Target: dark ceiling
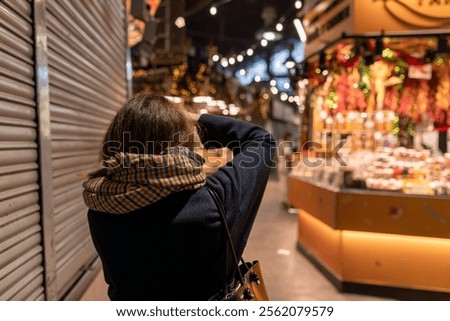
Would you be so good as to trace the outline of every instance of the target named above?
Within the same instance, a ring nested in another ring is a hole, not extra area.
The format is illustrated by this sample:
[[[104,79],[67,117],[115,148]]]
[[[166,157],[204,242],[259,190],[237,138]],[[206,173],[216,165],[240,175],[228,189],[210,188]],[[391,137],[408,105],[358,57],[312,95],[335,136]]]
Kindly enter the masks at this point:
[[[257,42],[255,35],[256,32],[264,27],[265,20],[262,17],[263,9],[269,6],[273,7],[276,12],[276,18],[275,23],[281,18],[294,14],[294,0],[217,0],[213,1],[207,0],[186,0],[186,34],[192,40],[192,44],[197,47],[204,47],[208,45],[213,45],[218,47],[218,52],[224,55],[237,54],[247,49]],[[217,5],[218,10],[216,15],[214,16],[209,13],[211,5]],[[292,32],[291,28],[285,28],[284,32]]]

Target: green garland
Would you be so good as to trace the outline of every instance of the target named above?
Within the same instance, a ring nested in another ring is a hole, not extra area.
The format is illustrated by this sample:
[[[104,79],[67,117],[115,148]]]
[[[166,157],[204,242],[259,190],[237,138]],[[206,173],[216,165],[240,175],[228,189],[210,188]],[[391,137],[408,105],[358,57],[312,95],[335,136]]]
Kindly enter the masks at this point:
[[[384,61],[391,62],[395,63],[394,72],[395,76],[401,79],[402,81],[401,83],[397,85],[397,90],[398,90],[400,94],[404,88],[404,81],[405,79],[408,66],[405,60],[402,59],[398,57],[396,57],[394,51],[388,48],[385,48],[382,52],[382,57]]]

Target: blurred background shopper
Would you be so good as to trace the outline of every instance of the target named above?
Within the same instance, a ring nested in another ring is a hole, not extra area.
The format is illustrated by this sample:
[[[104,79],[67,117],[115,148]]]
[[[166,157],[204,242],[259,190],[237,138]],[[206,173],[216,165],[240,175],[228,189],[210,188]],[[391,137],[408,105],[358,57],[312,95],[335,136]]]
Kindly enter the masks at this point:
[[[88,217],[92,239],[102,261],[105,279],[109,286],[108,294],[111,300],[207,300],[225,285],[225,265],[228,261],[228,271],[232,272],[234,263],[231,258],[225,259],[225,237],[218,210],[205,185],[209,186],[218,193],[225,206],[228,222],[238,255],[242,254],[261,201],[275,154],[275,141],[267,131],[256,125],[221,116],[191,114],[174,105],[164,97],[152,95],[140,95],[133,98],[120,109],[107,130],[102,148],[102,165],[100,169],[90,174],[83,184],[83,199],[89,208]],[[228,147],[233,151],[233,160],[207,178],[204,172],[204,158],[194,152],[197,128],[201,128],[201,141],[206,149]]]

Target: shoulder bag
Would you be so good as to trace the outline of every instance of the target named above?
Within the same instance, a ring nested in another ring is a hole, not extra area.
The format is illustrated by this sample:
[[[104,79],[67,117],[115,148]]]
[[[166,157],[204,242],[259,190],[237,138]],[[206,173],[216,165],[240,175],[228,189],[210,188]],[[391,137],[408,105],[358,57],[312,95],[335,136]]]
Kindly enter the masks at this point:
[[[238,260],[235,250],[227,222],[223,204],[217,193],[208,186],[205,186],[211,195],[219,210],[227,239],[227,249],[231,249],[232,254],[236,267],[236,271],[232,278],[226,283],[224,288],[208,300],[213,301],[267,301],[269,300],[262,274],[260,262],[257,260],[250,262],[245,262],[241,256]]]

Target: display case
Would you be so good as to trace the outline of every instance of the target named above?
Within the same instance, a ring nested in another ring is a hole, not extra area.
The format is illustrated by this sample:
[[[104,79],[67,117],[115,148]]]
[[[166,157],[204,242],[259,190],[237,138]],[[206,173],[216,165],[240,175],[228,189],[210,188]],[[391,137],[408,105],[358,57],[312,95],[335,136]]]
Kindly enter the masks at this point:
[[[372,188],[366,185],[367,180],[373,178],[373,173],[392,177],[394,173],[385,169],[378,173],[377,162],[381,161],[378,156],[382,154],[360,156],[365,163],[357,174],[350,164],[343,166],[337,162],[315,159],[308,159],[309,165],[314,164],[322,166],[305,166],[306,159],[294,169],[288,179],[288,202],[298,211],[298,247],[307,257],[311,259],[340,290],[389,295],[410,299],[450,299],[450,196],[441,189],[437,192],[427,183],[425,188],[408,189],[410,181],[417,178],[408,178],[408,175],[419,175],[413,169],[418,167],[425,172],[428,155],[422,155],[423,163],[405,167],[395,180],[401,181],[401,187],[395,187]],[[447,182],[448,177],[442,175],[449,167],[445,159],[439,174],[432,172],[426,175]]]

